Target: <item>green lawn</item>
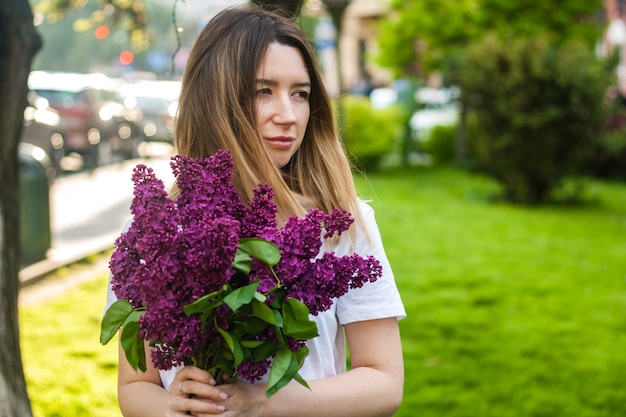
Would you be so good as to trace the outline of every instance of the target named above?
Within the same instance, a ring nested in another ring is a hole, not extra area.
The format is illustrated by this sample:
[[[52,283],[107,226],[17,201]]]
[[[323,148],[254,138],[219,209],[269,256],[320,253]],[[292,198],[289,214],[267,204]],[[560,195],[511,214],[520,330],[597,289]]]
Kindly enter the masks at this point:
[[[103,347],[99,342],[100,322],[105,305],[107,276],[106,271],[98,278],[81,285],[62,296],[36,306],[23,307],[20,311],[21,347],[28,389],[33,411],[34,417],[120,417],[121,414],[117,408],[116,385],[117,369],[117,346],[115,342]]]
[[[399,173],[371,178],[380,226],[409,315],[401,324],[406,365],[405,402],[398,416],[521,416],[626,416],[626,213],[626,189],[624,185],[592,184],[587,193],[589,204],[578,208],[562,206],[530,208],[488,203],[494,189],[492,184],[450,171],[416,170],[410,175]]]
[[[537,208],[518,207],[489,201],[495,187],[489,181],[451,170],[419,168],[370,176],[369,183],[359,182],[362,194],[372,198],[381,230],[409,316],[401,322],[406,371],[405,400],[397,416],[475,417],[540,416],[603,417],[626,416],[626,185],[592,182],[587,191],[586,205],[575,207],[562,205]],[[104,301],[106,279],[104,275],[59,299],[38,306],[21,308],[22,349],[30,395],[36,417],[118,416],[115,397],[115,347],[98,345],[99,324]]]

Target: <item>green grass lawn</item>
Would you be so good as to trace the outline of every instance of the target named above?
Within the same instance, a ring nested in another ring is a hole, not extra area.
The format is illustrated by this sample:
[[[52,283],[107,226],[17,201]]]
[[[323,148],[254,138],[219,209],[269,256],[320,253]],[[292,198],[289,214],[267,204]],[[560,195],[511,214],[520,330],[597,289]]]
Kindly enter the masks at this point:
[[[397,416],[473,417],[542,416],[601,417],[626,416],[626,185],[591,182],[586,194],[586,204],[579,206],[556,205],[538,208],[520,207],[491,202],[490,197],[496,189],[491,182],[452,170],[417,168],[407,171],[395,171],[371,176],[368,183],[358,181],[362,195],[371,196],[385,243],[409,316],[401,322],[406,373],[404,402]],[[22,352],[29,390],[35,417],[70,416],[119,416],[115,398],[115,346],[99,346],[98,337],[107,279],[105,275],[58,299],[21,310]]]
[[[409,315],[401,324],[406,366],[405,402],[397,416],[573,416],[626,416],[626,203],[625,185],[591,184],[587,192],[588,204],[580,207],[559,206],[530,208],[488,203],[495,189],[489,182],[444,170],[417,169],[410,175],[401,172],[370,178],[380,225]]]
[[[21,346],[27,385],[33,411],[34,417],[121,417],[117,404],[117,343],[111,343],[103,347],[99,342],[100,322],[105,305],[107,277],[106,271],[98,278],[81,285],[62,296],[36,306],[21,307],[20,312]]]

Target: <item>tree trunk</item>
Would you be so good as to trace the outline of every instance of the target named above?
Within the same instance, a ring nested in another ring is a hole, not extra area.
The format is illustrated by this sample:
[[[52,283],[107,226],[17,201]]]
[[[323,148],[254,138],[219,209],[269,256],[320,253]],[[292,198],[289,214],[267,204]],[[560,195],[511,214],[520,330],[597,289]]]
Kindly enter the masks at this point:
[[[462,102],[460,104],[460,116],[458,128],[456,134],[456,163],[458,167],[465,168],[467,167],[468,149],[468,142],[467,138],[468,132],[468,107],[466,103]]]
[[[322,2],[330,16],[336,31],[336,47],[335,51],[338,88],[338,98],[336,103],[337,107],[337,122],[339,131],[343,136],[344,123],[345,113],[344,115],[343,97],[344,89],[341,50],[341,38],[343,31],[343,20],[345,12],[351,1],[352,0],[322,0]]]
[[[0,0],[0,108],[2,112],[0,119],[0,367],[0,417],[24,417],[33,416],[26,387],[21,357],[19,335],[17,299],[19,287],[18,275],[21,261],[21,251],[19,227],[19,183],[18,148],[21,135],[27,91],[27,81],[33,56],[41,45],[41,40],[33,27],[33,17],[28,0]]]
[[[330,16],[336,31],[336,55],[337,61],[338,83],[338,91],[340,98],[344,92],[343,76],[341,62],[341,39],[343,31],[343,21],[345,12],[351,1],[352,0],[321,0]]]

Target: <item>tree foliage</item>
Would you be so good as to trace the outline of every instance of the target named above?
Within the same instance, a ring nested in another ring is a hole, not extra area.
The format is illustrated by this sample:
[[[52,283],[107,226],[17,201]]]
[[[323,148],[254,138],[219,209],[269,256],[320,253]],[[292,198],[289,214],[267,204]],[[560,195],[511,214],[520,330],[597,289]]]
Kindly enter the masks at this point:
[[[509,39],[539,35],[551,39],[558,44],[573,38],[579,39],[592,46],[601,36],[602,24],[599,14],[603,6],[603,0],[571,0],[538,2],[529,0],[392,0],[390,18],[381,23],[379,64],[394,69],[398,75],[417,75],[454,66],[463,50],[472,43],[481,39],[488,33],[496,33],[500,38]]]
[[[590,45],[595,44],[600,37],[603,24],[602,14],[604,5],[604,0],[570,0],[537,2],[530,0],[509,0],[505,2],[500,0],[481,0],[481,10],[479,21],[480,26],[486,30],[493,30],[505,37],[533,37],[539,35],[546,37],[559,44],[572,39],[579,39]]]
[[[384,66],[394,69],[398,75],[404,74],[415,75],[441,66],[443,62],[477,37],[478,0],[394,0],[391,5],[390,18],[382,22],[379,40],[380,48],[379,62]]]
[[[604,95],[610,78],[605,68],[582,42],[566,42],[558,47],[547,39],[539,37],[504,41],[492,35],[468,48],[465,70],[461,77],[462,99],[478,120],[479,133],[472,139],[480,169],[500,182],[508,200],[525,203],[543,203],[551,197],[551,193],[569,176],[579,174],[586,163],[604,125],[605,117]]]
[[[398,105],[380,109],[374,108],[367,97],[355,95],[347,95],[342,97],[343,121],[345,129],[343,133],[343,137],[350,159],[355,166],[364,171],[375,171],[379,169],[383,158],[393,152],[393,148],[402,138],[403,129],[402,127],[406,117],[404,109]]]
[[[132,49],[128,32],[121,26],[113,26],[113,22],[106,21],[96,26],[105,26],[110,30],[105,38],[100,39],[95,36],[98,27],[77,33],[72,24],[77,21],[89,20],[92,14],[100,9],[100,3],[91,1],[80,9],[68,10],[62,18],[53,22],[49,19],[45,19],[36,28],[44,39],[44,46],[35,58],[32,70],[67,71],[86,72],[97,71],[106,73],[117,68],[120,52]],[[133,50],[134,55],[133,68],[147,69],[164,78],[176,75],[173,67],[172,56],[177,49],[179,42],[183,45],[191,45],[197,36],[196,21],[191,21],[188,15],[176,16],[176,26],[186,29],[181,32],[176,32],[172,14],[172,4],[154,2],[149,5],[149,19],[145,27],[145,36],[149,43],[148,48],[142,51]]]
[[[74,31],[81,32],[89,30],[95,26],[106,22],[112,26],[121,26],[128,33],[132,48],[136,51],[144,51],[149,44],[146,28],[148,21],[148,14],[144,0],[97,0],[99,5],[89,17],[81,18],[73,22]],[[44,15],[48,21],[53,22],[59,21],[70,10],[83,8],[88,4],[88,0],[41,0],[34,6],[34,10]]]

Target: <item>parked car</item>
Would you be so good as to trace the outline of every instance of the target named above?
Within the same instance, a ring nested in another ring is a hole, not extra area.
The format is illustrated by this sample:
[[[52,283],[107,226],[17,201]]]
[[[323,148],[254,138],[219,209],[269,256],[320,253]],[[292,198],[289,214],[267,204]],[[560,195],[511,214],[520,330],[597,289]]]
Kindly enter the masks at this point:
[[[137,112],[136,121],[142,133],[144,142],[165,142],[173,145],[175,119],[178,108],[178,101],[181,85],[180,81],[155,80],[124,84],[118,88],[119,98],[126,108]]]
[[[431,130],[436,126],[440,126],[453,125],[457,123],[459,115],[458,105],[455,100],[456,96],[455,90],[445,89],[423,88],[417,90],[415,94],[415,98],[418,104],[419,108],[412,116],[409,123],[412,133],[413,139],[418,142],[428,140],[428,136]]]
[[[81,156],[87,166],[93,167],[110,163],[116,160],[136,157],[141,138],[132,113],[116,100],[115,91],[116,82],[102,74],[88,74],[34,71],[29,76],[29,86],[37,95],[46,99],[51,107],[59,113],[60,118],[59,127],[63,134],[63,150],[65,155],[76,154]]]
[[[62,172],[61,162],[64,155],[63,144],[64,142],[62,130],[60,128],[60,117],[58,112],[50,107],[47,100],[38,96],[33,91],[29,91],[27,98],[28,102],[24,112],[24,118],[21,142],[30,144],[38,147],[45,151],[51,162],[56,173]]]
[[[384,109],[398,103],[398,93],[395,89],[391,88],[375,88],[370,92],[369,96],[372,106],[376,109]]]

